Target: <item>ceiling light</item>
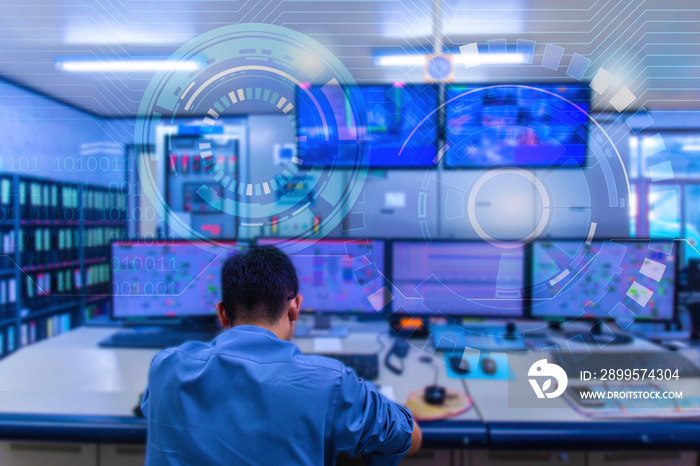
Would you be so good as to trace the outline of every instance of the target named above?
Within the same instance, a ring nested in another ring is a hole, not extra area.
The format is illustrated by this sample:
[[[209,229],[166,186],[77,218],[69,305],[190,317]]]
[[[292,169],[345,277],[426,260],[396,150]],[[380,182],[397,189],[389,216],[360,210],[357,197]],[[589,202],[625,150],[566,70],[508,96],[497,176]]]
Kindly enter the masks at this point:
[[[525,63],[525,55],[521,53],[486,53],[482,54],[457,55],[453,55],[454,64],[471,64],[469,65],[478,64],[490,65],[499,64],[520,64]]]
[[[474,65],[478,64],[487,65],[511,65],[522,64],[526,62],[526,55],[522,53],[481,53],[477,55],[464,55],[456,53],[454,54],[445,54],[451,56],[455,65]],[[394,55],[383,55],[375,57],[375,64],[382,67],[392,67],[425,66],[429,55],[421,54],[398,54]]]
[[[154,60],[113,60],[83,61],[76,60],[72,61],[57,61],[56,64],[57,69],[70,72],[144,72],[167,71],[194,71],[201,68],[200,64],[194,61]]]
[[[414,66],[424,66],[427,60],[426,55],[418,54],[402,54],[400,55],[385,55],[376,57],[376,65],[384,67],[391,67]]]

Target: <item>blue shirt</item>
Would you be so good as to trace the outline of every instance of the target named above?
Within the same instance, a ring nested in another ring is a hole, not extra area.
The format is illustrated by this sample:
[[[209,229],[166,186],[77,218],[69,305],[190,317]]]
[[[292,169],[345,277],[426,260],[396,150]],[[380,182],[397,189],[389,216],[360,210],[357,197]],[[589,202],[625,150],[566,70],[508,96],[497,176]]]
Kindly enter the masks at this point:
[[[333,464],[341,451],[351,456],[362,454],[368,464],[382,465],[397,464],[410,448],[413,418],[407,409],[388,400],[370,383],[364,382],[337,360],[302,354],[293,343],[280,339],[268,330],[254,326],[241,325],[225,332],[209,343],[191,342],[160,352],[152,362],[149,375],[149,386],[144,394],[142,408],[148,420],[147,465],[310,465]]]

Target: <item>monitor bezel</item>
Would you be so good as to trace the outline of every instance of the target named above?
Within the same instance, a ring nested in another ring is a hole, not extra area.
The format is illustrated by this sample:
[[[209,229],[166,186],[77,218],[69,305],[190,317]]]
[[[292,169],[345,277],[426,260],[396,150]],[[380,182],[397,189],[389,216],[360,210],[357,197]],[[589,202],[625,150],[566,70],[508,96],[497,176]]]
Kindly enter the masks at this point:
[[[528,320],[544,321],[554,324],[565,324],[571,322],[615,322],[614,318],[608,315],[604,316],[585,315],[569,316],[533,315],[532,298],[533,275],[532,271],[534,264],[533,248],[534,244],[544,240],[540,239],[529,243],[526,250],[526,259],[527,263],[525,279],[526,301],[526,315]],[[664,323],[676,321],[678,316],[678,284],[680,269],[680,246],[681,240],[673,238],[598,238],[591,242],[599,242],[609,241],[614,242],[673,243],[674,269],[674,283],[672,296],[673,298],[671,318],[636,318],[634,323]],[[551,241],[564,242],[568,241],[585,243],[585,238],[558,238]]]
[[[117,321],[126,324],[146,324],[175,325],[185,321],[208,321],[216,318],[216,309],[210,314],[181,314],[177,316],[116,316],[115,311],[115,296],[110,288],[110,306],[109,317],[110,321]],[[145,241],[151,243],[152,246],[163,246],[167,244],[174,244],[185,243],[189,244],[198,243],[205,243],[213,245],[217,243],[222,243],[231,244],[235,246],[250,247],[251,242],[227,238],[207,240],[203,239],[190,240],[186,239],[173,239],[151,238],[138,237],[126,240],[122,239],[114,240],[110,243],[110,253],[109,257],[110,271],[110,286],[113,282],[114,278],[112,268],[112,262],[114,247],[124,243],[132,243]]]
[[[384,263],[384,271],[380,270],[382,277],[383,286],[390,291],[390,286],[389,275],[387,266],[389,257],[388,254],[388,247],[389,239],[380,237],[333,237],[331,238],[305,238],[300,241],[308,241],[313,244],[326,241],[342,242],[344,243],[362,241],[380,241],[384,243],[384,250],[382,256]],[[300,314],[309,316],[320,315],[350,316],[360,318],[363,320],[384,320],[391,305],[391,302],[387,302],[381,311],[370,312],[362,310],[355,310],[343,311],[316,309],[314,310],[302,310]],[[255,246],[262,246],[259,241],[270,240],[274,240],[278,241],[286,239],[281,237],[261,236],[253,239],[251,244]]]
[[[427,320],[433,318],[446,318],[458,321],[465,319],[506,320],[522,320],[526,318],[526,312],[527,298],[525,292],[527,265],[527,243],[518,241],[501,241],[504,243],[517,243],[521,245],[523,256],[523,262],[522,279],[523,287],[520,298],[521,304],[519,314],[507,315],[467,314],[455,314],[447,313],[433,314],[428,311],[425,313],[417,313],[413,314],[394,309],[395,299],[390,304],[390,314],[391,318],[411,318]],[[427,243],[425,239],[415,238],[393,238],[389,240],[390,247],[387,250],[390,256],[390,282],[393,288],[394,275],[393,274],[393,255],[395,243],[418,243],[428,245],[436,243],[444,244],[455,243],[480,244],[491,244],[490,242],[473,238],[469,239],[449,238],[432,239]]]
[[[443,121],[439,110],[443,101],[442,86],[438,83],[402,83],[400,87],[433,87],[436,93],[436,106],[433,111],[435,120],[436,130],[435,138],[433,144],[435,151],[435,160],[430,164],[390,165],[376,165],[369,163],[367,167],[357,166],[329,165],[320,165],[324,168],[336,170],[348,170],[365,169],[371,171],[402,170],[417,170],[434,169],[438,168],[439,162],[438,158],[440,149],[443,141]],[[378,82],[362,82],[364,83],[347,85],[342,87],[356,87],[360,88],[367,87],[396,87],[396,83]],[[295,131],[295,151],[299,154],[299,149],[300,141],[298,132],[300,127],[299,112],[295,110],[294,115]],[[295,108],[298,109],[298,94],[300,86],[296,86],[294,93],[295,103]],[[309,87],[323,87],[325,84],[315,83],[311,83]],[[299,169],[301,171],[313,170],[313,167],[304,168],[302,164]]]
[[[467,171],[493,169],[522,168],[531,169],[546,169],[550,168],[565,169],[584,169],[589,167],[589,158],[591,157],[589,153],[590,129],[590,116],[592,109],[593,97],[590,86],[590,82],[557,80],[549,82],[540,81],[506,82],[477,82],[447,83],[444,87],[442,98],[442,105],[444,105],[444,109],[442,113],[442,145],[448,144],[448,111],[450,99],[448,99],[448,94],[450,90],[456,87],[469,86],[480,86],[484,87],[505,86],[529,86],[536,87],[539,85],[579,85],[587,91],[588,103],[588,116],[586,119],[586,129],[585,152],[582,164],[571,165],[559,164],[540,165],[520,164],[486,165],[448,165],[448,158],[445,154],[441,157],[442,161],[441,165],[443,170],[462,170]]]

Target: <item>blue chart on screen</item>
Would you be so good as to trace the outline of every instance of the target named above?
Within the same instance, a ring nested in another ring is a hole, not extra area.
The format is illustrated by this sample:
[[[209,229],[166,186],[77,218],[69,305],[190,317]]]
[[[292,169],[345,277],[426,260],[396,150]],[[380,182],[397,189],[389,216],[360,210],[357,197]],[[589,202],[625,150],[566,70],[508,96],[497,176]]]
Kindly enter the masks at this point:
[[[590,87],[581,83],[567,84],[543,85],[504,85],[483,87],[476,85],[448,86],[446,97],[446,143],[448,148],[445,154],[445,166],[457,168],[472,168],[500,166],[521,166],[536,167],[565,166],[578,167],[585,166],[588,135],[588,114],[590,95]]]
[[[524,254],[522,246],[505,252],[497,246],[487,242],[435,242],[428,244],[421,241],[393,242],[392,251],[392,283],[406,298],[403,311],[413,315],[431,314],[454,316],[517,317],[523,313],[522,294],[524,279]]]
[[[367,110],[367,125],[363,141],[365,153],[363,160],[367,160],[370,168],[393,167],[430,167],[435,165],[438,122],[436,109],[438,105],[438,88],[433,85],[362,85],[352,89],[359,90]],[[355,147],[357,143],[356,124],[351,120],[352,116],[346,96],[347,90],[340,86],[312,86],[307,88],[320,104],[330,106],[322,114],[336,118],[335,124],[326,123],[325,127],[318,117],[320,113],[314,109],[314,103],[307,92],[296,91],[297,105],[297,133],[300,152],[304,167],[311,167],[316,164],[322,166],[351,167],[358,163]],[[322,137],[325,128],[340,133],[329,138]],[[410,145],[402,150],[402,146],[407,140]],[[420,124],[427,117],[426,122]]]
[[[377,312],[367,297],[385,287],[384,274],[384,242],[376,240],[359,240],[355,241],[326,239],[318,241],[305,241],[308,246],[290,256],[299,277],[299,292],[303,297],[302,310],[312,312]],[[277,244],[279,239],[259,239],[257,245]]]
[[[532,277],[533,283],[547,282],[551,285],[547,290],[533,294],[532,311],[533,316],[571,318],[582,316],[605,319],[616,318],[622,314],[633,313],[635,318],[651,320],[673,319],[675,300],[674,288],[676,279],[676,257],[673,251],[673,242],[651,242],[647,241],[594,242],[589,246],[582,247],[580,242],[571,241],[538,242],[533,244]]]
[[[113,289],[113,313],[115,318],[142,317],[178,317],[215,314],[217,302],[221,301],[221,268],[226,259],[236,252],[233,243],[226,248],[206,243],[173,242],[163,245],[150,245],[135,243],[114,244],[112,248]]]

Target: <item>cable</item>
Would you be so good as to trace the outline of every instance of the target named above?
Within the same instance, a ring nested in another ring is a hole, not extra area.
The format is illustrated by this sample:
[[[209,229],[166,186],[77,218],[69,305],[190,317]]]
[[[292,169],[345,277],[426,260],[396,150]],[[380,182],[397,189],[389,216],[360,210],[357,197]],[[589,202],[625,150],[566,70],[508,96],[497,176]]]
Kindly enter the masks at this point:
[[[384,360],[384,366],[392,372],[397,375],[401,375],[405,368],[404,359],[407,355],[410,349],[410,344],[403,340],[397,339],[394,344],[392,348],[386,353]],[[391,356],[396,355],[400,362],[400,365],[394,365],[391,361]]]
[[[462,384],[464,390],[466,394],[470,399],[471,403],[471,406],[475,411],[479,417],[482,422],[484,422],[484,418],[483,418],[482,414],[477,406],[476,402],[474,398],[471,394],[468,388],[465,378],[461,377],[460,376],[460,380]]]
[[[380,348],[381,349],[377,350],[376,354],[380,354],[386,347],[385,343],[381,340],[381,338],[385,333],[389,334],[389,329],[385,330],[377,333],[376,341],[380,344]]]

